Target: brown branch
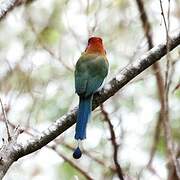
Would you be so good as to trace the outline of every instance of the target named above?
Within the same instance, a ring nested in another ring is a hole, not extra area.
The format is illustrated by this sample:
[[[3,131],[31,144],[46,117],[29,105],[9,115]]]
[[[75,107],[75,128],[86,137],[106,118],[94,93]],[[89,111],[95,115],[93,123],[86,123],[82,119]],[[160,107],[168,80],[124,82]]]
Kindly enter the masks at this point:
[[[169,89],[171,84],[172,74],[171,72],[171,77],[169,77],[169,72],[170,66],[169,68],[170,62],[170,53],[169,55],[170,49],[169,50],[170,46],[169,47],[170,40],[169,36],[170,22],[170,0],[168,0],[168,6],[167,21],[166,23],[166,19],[164,13],[162,2],[163,1],[159,0],[160,4],[161,12],[162,17],[163,17],[166,33],[166,40],[167,56],[167,60],[165,78],[165,91],[164,95],[165,101],[165,115],[163,121],[164,131],[166,143],[167,152],[168,152],[171,164],[173,165],[178,179],[180,179],[180,163],[176,157],[176,152],[174,148],[174,142],[173,142],[171,129],[169,117]]]
[[[108,168],[113,172],[115,172],[116,171],[114,167],[115,166],[109,166],[103,161],[91,155],[88,151],[84,150],[83,149],[82,153],[89,157],[89,158],[93,160],[99,164],[106,168]],[[56,139],[55,138],[54,143],[63,145],[65,147],[73,151],[74,151],[74,147],[68,144],[63,142],[58,139]],[[35,134],[28,131],[29,128],[28,126],[28,130],[26,127],[26,129],[22,128],[25,133],[33,137],[35,136]],[[13,123],[9,122],[9,124],[14,130],[16,127]],[[36,134],[40,134],[40,132],[35,129],[30,128],[30,130],[33,130]],[[50,146],[46,145],[46,147],[51,148]]]
[[[0,153],[0,157],[3,161],[3,165],[0,163],[0,178],[2,178],[12,164],[14,162],[20,158],[27,155],[40,149],[53,140],[73,125],[76,121],[77,107],[57,120],[48,128],[33,138],[29,140],[24,144],[15,143],[13,149],[8,149],[8,147],[4,148]],[[93,110],[112,96],[116,93],[130,81],[138,75],[157,61],[161,59],[167,52],[167,48],[166,43],[163,43],[153,48],[145,54],[137,61],[132,64],[130,64],[125,68],[116,76],[112,80],[107,83],[103,89],[95,94],[93,100]],[[170,51],[177,47],[180,43],[180,31],[173,37],[172,37],[169,43]],[[6,153],[7,148],[9,153]]]
[[[87,180],[93,180],[93,178],[85,171],[80,167],[79,167],[77,163],[73,162],[73,161],[62,154],[58,149],[56,145],[54,146],[49,147],[53,150],[61,157],[74,168],[80,172]]]
[[[172,92],[173,94],[176,90],[180,89],[180,79],[179,82],[174,88]]]
[[[86,176],[86,179],[90,180],[94,179],[90,177],[87,172],[86,172],[71,160],[58,151],[57,146],[57,145],[51,145],[53,146],[47,145],[46,146],[46,147],[53,150],[54,151],[66,161],[73,167],[79,171],[85,178]],[[33,137],[35,136],[34,134],[30,132],[26,129],[25,129],[22,131],[20,132],[24,132],[29,135]],[[16,129],[16,126],[12,123],[8,124],[14,129]],[[40,132],[34,129],[31,130],[33,130],[37,133],[40,134]],[[54,142],[57,143],[57,141],[55,138]],[[63,142],[59,142],[58,140],[58,145]]]
[[[38,38],[37,40],[41,48],[47,51],[51,57],[55,59],[59,61],[57,62],[60,62],[63,67],[67,70],[71,72],[73,71],[73,69],[65,63],[62,59],[60,55],[60,51],[58,55],[54,55],[56,54],[50,49],[42,42],[41,38]],[[39,35],[46,27],[40,32],[37,33],[34,26],[32,21],[31,20],[29,16],[27,17],[27,21],[30,27],[32,32],[33,32],[36,37],[40,36]]]
[[[104,160],[99,159],[96,157],[91,155],[88,151],[84,150],[82,150],[82,153],[89,157],[89,158],[93,160],[99,164],[106,168],[109,168],[111,170],[109,171],[116,172],[116,170],[114,166],[109,166],[105,163],[107,162],[102,161]],[[74,147],[69,145],[70,144],[67,144],[63,142],[61,142],[62,145],[71,150],[74,151]]]
[[[1,99],[0,97],[0,102],[2,110],[2,115],[3,113],[4,120],[6,127],[8,139],[9,142],[11,139],[11,137],[8,125],[9,123],[7,117],[6,112],[3,106],[3,104]]]
[[[156,150],[157,145],[158,143],[160,131],[160,127],[165,113],[165,102],[164,93],[165,93],[163,76],[162,75],[160,66],[158,62],[156,63],[154,63],[152,67],[156,78],[158,94],[160,103],[161,104],[161,108],[159,113],[159,117],[157,122],[156,127],[155,133],[153,141],[153,145],[151,149],[149,163],[148,161],[148,166],[151,166]],[[146,12],[144,5],[143,0],[136,0],[137,5],[140,13],[140,17],[145,35],[148,43],[148,47],[149,51],[153,46],[152,31],[151,25]]]
[[[170,59],[168,54],[169,50],[169,31],[170,23],[169,19],[170,15],[170,0],[169,0],[168,11],[168,23],[166,23],[166,21],[161,0],[160,0],[161,14],[163,18],[166,32],[166,36],[167,42],[166,44],[167,48],[167,63],[166,67],[167,67],[166,71],[165,88],[164,85],[164,81],[161,73],[159,64],[155,63],[153,66],[154,71],[157,72],[156,75],[156,79],[158,88],[158,92],[161,104],[160,116],[159,117],[156,127],[153,146],[151,150],[151,155],[148,164],[149,167],[153,159],[153,157],[155,153],[156,146],[158,142],[160,132],[158,130],[161,125],[161,122],[163,122],[165,133],[167,148],[171,155],[171,158],[173,163],[176,168],[177,173],[179,172],[180,174],[180,167],[178,163],[178,162],[174,156],[175,151],[173,149],[173,144],[169,120],[169,116],[168,97],[168,93],[171,81],[170,80],[168,84],[169,69]],[[151,35],[151,26],[149,22],[148,17],[145,10],[144,5],[142,0],[136,0],[138,7],[139,10],[141,14],[141,19],[143,26],[144,31],[148,42],[148,46],[150,50],[153,46],[153,43]]]
[[[103,104],[101,104],[101,111],[104,117],[104,119],[108,124],[111,137],[111,141],[113,148],[114,152],[113,153],[113,157],[114,163],[116,167],[116,171],[120,180],[124,180],[122,169],[118,161],[118,150],[119,146],[116,141],[116,138],[114,130],[113,125],[111,122],[111,121],[107,112],[104,108]]]
[[[3,144],[1,148],[0,149],[0,178],[1,180],[4,176],[6,172],[9,167],[15,160],[15,156],[16,152],[14,151],[17,151],[13,148],[18,147],[17,143],[17,139],[20,133],[21,134],[23,132],[19,127],[18,125],[14,130],[14,132],[13,132],[10,140],[9,141],[3,140]]]
[[[147,164],[147,167],[151,167],[151,165],[153,161],[154,157],[157,147],[157,144],[158,146],[161,131],[161,127],[162,121],[161,113],[159,113],[159,118],[156,124],[155,131],[153,138],[153,143],[150,153],[150,158]]]

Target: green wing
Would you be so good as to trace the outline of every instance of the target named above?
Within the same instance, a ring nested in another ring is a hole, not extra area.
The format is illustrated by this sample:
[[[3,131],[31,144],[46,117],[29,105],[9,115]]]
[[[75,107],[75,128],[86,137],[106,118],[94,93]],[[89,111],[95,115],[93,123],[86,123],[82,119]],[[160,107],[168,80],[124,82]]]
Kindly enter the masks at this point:
[[[76,93],[82,96],[86,97],[94,93],[102,84],[104,80],[108,73],[108,64],[107,60],[105,56],[101,56],[94,54],[86,54],[84,53],[79,59],[76,65],[75,76],[75,83]]]

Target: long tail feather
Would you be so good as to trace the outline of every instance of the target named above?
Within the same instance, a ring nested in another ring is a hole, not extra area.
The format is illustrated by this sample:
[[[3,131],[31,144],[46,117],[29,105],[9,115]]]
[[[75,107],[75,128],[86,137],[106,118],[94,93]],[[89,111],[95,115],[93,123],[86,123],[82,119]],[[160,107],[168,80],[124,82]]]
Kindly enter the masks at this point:
[[[87,123],[91,113],[92,109],[92,96],[91,96],[84,98],[80,97],[79,107],[79,111],[78,112],[76,125],[75,134],[75,139],[78,140],[82,140],[86,138],[86,129]]]

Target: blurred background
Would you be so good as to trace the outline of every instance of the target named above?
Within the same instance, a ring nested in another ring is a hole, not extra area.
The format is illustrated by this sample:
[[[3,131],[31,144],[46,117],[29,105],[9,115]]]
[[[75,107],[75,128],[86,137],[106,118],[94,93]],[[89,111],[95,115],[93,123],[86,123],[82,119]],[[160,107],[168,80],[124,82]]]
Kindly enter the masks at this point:
[[[10,123],[11,129],[18,125],[25,130],[20,136],[18,141],[23,142],[45,129],[57,119],[78,105],[78,98],[75,93],[74,82],[74,66],[80,55],[84,50],[89,36],[99,36],[103,38],[110,65],[110,70],[107,82],[129,64],[135,61],[148,50],[148,43],[142,25],[136,1],[128,0],[36,0],[26,2],[9,13],[0,23],[0,95]],[[108,117],[114,128],[118,150],[118,161],[125,175],[129,176],[129,179],[156,180],[166,180],[170,173],[164,133],[162,125],[158,125],[161,106],[158,94],[156,78],[153,69],[149,68],[108,100],[104,104],[104,110],[108,113]],[[55,148],[45,147],[38,151],[22,158],[13,164],[3,180],[53,180],[69,180],[73,179],[78,180],[91,179],[89,178],[104,180],[118,179],[113,159],[114,151],[111,140],[109,125],[99,107],[94,111],[88,126],[86,139],[83,146],[86,152],[80,160],[73,160],[72,155],[72,149],[75,145],[74,136],[74,126],[69,129],[61,135],[51,145]],[[171,61],[171,82],[169,90],[169,117],[173,140],[176,148],[180,140],[180,91],[177,87],[180,82],[180,49],[176,48],[170,55]],[[151,25],[153,44],[157,45],[166,40],[166,33],[161,12],[159,1],[144,0],[144,5]],[[173,0],[170,5],[170,35],[180,29],[180,0]],[[5,138],[6,134],[5,124],[0,113],[0,136]],[[166,57],[159,62],[163,78],[165,78],[166,66]],[[168,0],[163,0],[164,14],[167,15],[168,7]]]

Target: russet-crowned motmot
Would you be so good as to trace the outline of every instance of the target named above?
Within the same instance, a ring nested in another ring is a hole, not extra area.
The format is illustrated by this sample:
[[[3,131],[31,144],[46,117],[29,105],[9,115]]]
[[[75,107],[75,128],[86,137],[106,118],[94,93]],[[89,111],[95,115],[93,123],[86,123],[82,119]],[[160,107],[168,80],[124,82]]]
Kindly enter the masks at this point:
[[[79,141],[80,141],[86,138],[86,126],[92,110],[92,104],[93,94],[100,88],[103,83],[104,80],[108,73],[108,65],[109,67],[108,61],[106,57],[106,52],[103,46],[102,38],[98,37],[92,37],[88,40],[88,44],[87,47],[80,57],[76,64],[75,71],[75,86],[76,92],[79,96],[79,109],[77,115],[77,119],[75,133],[75,139],[78,140],[78,146],[75,150],[73,154],[74,159],[78,159],[80,158],[82,154],[79,145]]]

